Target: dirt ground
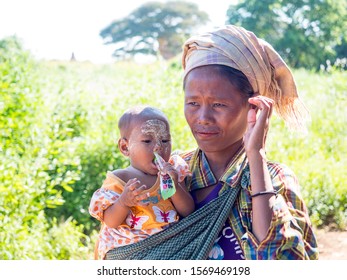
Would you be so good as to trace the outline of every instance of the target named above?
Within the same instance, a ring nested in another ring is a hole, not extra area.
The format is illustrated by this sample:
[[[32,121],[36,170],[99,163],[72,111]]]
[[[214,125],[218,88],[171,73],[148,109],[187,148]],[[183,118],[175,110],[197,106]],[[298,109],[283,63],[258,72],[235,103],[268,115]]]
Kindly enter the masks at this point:
[[[315,230],[317,238],[318,246],[320,253],[319,260],[347,260],[347,231],[336,231],[324,229]]]

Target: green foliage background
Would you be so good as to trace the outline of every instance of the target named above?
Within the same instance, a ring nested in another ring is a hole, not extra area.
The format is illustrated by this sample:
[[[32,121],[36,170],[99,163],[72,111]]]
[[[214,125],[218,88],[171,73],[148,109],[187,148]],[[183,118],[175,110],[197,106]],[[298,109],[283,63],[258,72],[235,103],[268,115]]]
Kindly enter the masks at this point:
[[[238,25],[255,33],[257,37],[262,38],[269,42],[292,67],[318,70],[323,66],[328,66],[329,63],[346,70],[347,30],[347,0],[265,0],[261,1],[253,0],[240,0],[235,4],[231,4],[227,11],[227,23]]]
[[[129,62],[121,62],[111,65],[94,65],[89,63],[67,62],[36,62],[16,38],[7,38],[0,41],[0,250],[0,259],[91,259],[99,223],[89,216],[88,207],[92,193],[100,186],[107,171],[124,166],[128,163],[119,153],[115,143],[118,137],[117,122],[123,111],[131,105],[147,103],[160,108],[168,115],[172,125],[173,149],[185,150],[195,148],[195,143],[185,122],[183,111],[183,94],[181,80],[182,70],[178,59],[167,62],[159,62],[149,65],[139,65]],[[347,101],[346,72],[331,70],[331,72],[317,73],[301,70],[294,71],[302,97],[310,111],[312,119],[306,135],[296,134],[288,130],[277,116],[273,117],[267,144],[269,159],[279,161],[290,166],[297,175],[302,187],[302,192],[315,226],[333,225],[338,228],[345,228],[347,223],[347,175],[345,171],[347,166],[347,128],[346,113]]]

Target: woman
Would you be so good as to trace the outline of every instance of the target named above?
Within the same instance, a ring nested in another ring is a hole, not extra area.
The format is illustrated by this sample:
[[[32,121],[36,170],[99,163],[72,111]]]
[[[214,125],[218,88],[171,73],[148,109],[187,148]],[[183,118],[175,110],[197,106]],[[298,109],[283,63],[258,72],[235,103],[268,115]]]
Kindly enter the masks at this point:
[[[258,38],[252,33],[240,27],[229,25],[212,32],[193,37],[185,42],[183,57],[185,104],[185,116],[198,145],[198,150],[182,155],[190,165],[193,175],[187,185],[194,198],[197,209],[219,196],[223,196],[226,190],[241,184],[241,189],[226,221],[209,255],[209,259],[318,259],[318,253],[316,241],[306,207],[301,197],[298,182],[292,171],[283,165],[268,161],[266,157],[265,142],[273,107],[290,127],[303,128],[307,112],[297,95],[296,86],[291,72],[279,55],[269,44]]]

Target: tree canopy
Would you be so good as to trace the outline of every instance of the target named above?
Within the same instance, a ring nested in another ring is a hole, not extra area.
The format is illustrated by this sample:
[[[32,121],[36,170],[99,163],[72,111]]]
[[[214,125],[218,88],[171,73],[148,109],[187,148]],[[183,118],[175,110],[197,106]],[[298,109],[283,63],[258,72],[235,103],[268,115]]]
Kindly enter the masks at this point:
[[[114,21],[100,32],[100,36],[104,39],[105,44],[116,44],[114,54],[115,57],[122,58],[130,57],[138,53],[143,54],[157,55],[158,53],[165,59],[169,59],[181,52],[181,47],[185,39],[194,32],[196,28],[204,24],[209,20],[208,15],[204,12],[199,10],[196,4],[182,1],[170,1],[165,3],[159,2],[149,2],[142,5],[131,13],[125,18]]]
[[[319,69],[320,65],[325,64],[327,60],[333,62],[339,58],[346,58],[347,41],[346,43],[347,27],[347,0],[266,0],[262,1],[252,0],[241,0],[238,4],[230,6],[227,12],[228,23],[242,26],[247,29],[252,31],[259,37],[263,38],[273,45],[275,48],[292,67],[300,68]]]

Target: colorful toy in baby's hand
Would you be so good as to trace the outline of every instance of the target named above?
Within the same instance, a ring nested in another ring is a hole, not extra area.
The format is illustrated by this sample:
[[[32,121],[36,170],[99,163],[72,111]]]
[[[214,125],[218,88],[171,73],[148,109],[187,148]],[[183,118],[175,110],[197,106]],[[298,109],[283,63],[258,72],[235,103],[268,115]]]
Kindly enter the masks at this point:
[[[154,157],[154,162],[160,172],[160,190],[162,198],[165,200],[174,195],[176,191],[176,188],[173,179],[169,176],[171,175],[162,172],[163,168],[163,164],[165,163],[164,159],[158,154],[154,151],[155,159]]]

